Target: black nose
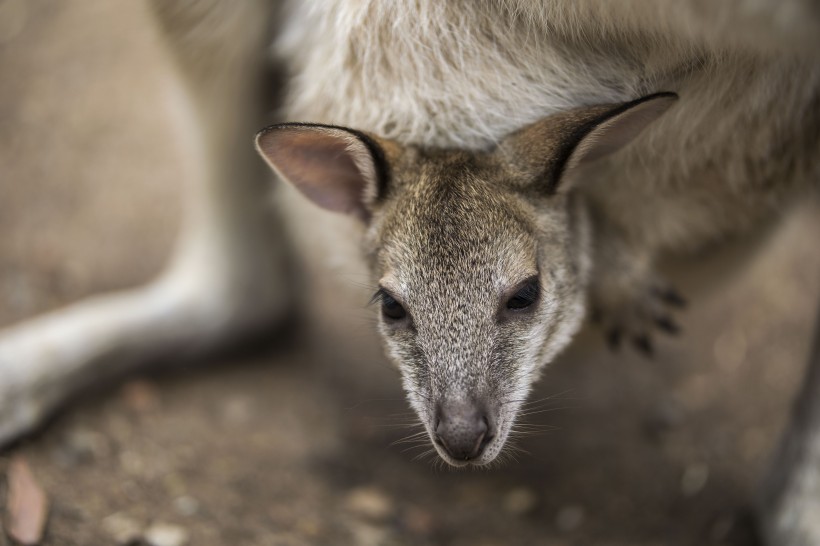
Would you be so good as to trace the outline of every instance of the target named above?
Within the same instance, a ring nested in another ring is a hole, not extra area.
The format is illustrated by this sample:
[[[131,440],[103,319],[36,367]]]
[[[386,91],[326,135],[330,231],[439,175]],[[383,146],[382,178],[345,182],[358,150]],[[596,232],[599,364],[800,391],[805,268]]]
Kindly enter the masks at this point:
[[[474,403],[468,401],[444,402],[439,409],[438,423],[436,427],[436,438],[438,442],[453,459],[468,461],[479,457],[493,436],[485,413]]]

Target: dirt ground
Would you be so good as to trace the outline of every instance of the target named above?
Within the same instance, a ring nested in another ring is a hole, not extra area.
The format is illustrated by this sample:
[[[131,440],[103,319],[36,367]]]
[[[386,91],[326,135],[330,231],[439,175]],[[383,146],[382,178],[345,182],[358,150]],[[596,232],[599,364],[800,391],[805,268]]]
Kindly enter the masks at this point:
[[[795,210],[784,224],[756,245],[757,252],[739,246],[668,268],[692,303],[682,316],[683,336],[660,340],[653,361],[627,351],[610,355],[592,327],[548,370],[533,395],[545,411],[528,416],[526,421],[555,428],[517,441],[520,451],[503,465],[482,471],[450,471],[424,455],[427,445],[394,443],[413,431],[395,371],[381,357],[371,329],[356,329],[354,351],[316,342],[321,332],[309,318],[270,347],[218,358],[208,364],[128,379],[83,396],[34,436],[0,453],[0,477],[13,456],[24,455],[52,502],[45,546],[100,546],[127,542],[126,534],[162,524],[185,536],[189,545],[341,545],[750,546],[755,543],[745,516],[786,416],[804,364],[820,289],[820,209],[810,204]],[[167,69],[141,4],[85,0],[81,2],[0,0],[0,327],[96,293],[136,285],[157,273],[171,250],[180,213],[185,166],[175,142],[166,90]],[[5,505],[6,486],[0,480],[0,507]],[[726,263],[743,264],[726,274]],[[11,542],[0,532],[0,546]]]

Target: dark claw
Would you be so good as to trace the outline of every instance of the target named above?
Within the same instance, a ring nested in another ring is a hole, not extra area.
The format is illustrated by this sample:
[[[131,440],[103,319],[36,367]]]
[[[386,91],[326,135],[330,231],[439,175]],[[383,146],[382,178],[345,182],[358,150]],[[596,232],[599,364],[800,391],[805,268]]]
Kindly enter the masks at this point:
[[[666,316],[655,318],[655,323],[659,329],[671,335],[677,335],[680,331],[680,327],[670,317]]]
[[[650,339],[647,335],[641,335],[633,338],[633,343],[636,348],[643,354],[648,357],[652,357],[654,352],[652,343]]]
[[[674,289],[670,288],[665,290],[660,290],[657,295],[666,303],[674,307],[683,308],[687,306],[687,300]]]
[[[622,335],[620,329],[614,328],[609,330],[606,336],[607,345],[608,345],[611,351],[615,352],[620,348],[621,340]]]

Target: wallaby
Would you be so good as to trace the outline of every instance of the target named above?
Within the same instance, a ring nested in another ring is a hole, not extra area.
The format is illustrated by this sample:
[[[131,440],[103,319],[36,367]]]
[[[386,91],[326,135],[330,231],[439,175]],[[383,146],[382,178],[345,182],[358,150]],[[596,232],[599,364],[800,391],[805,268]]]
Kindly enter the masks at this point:
[[[284,111],[289,118],[332,125],[285,124],[265,129],[257,138],[258,149],[276,172],[316,204],[364,221],[363,248],[380,304],[380,329],[387,352],[401,369],[405,390],[439,455],[451,465],[485,464],[496,458],[539,369],[569,342],[589,307],[614,345],[623,337],[650,352],[652,330],[676,330],[670,311],[682,300],[653,269],[659,254],[693,250],[745,232],[787,211],[792,201],[816,193],[820,182],[820,64],[816,58],[818,30],[803,34],[800,27],[817,25],[817,13],[806,5],[758,7],[725,4],[700,12],[690,3],[649,2],[548,4],[523,0],[503,3],[313,5],[294,10],[309,32],[286,33],[280,44],[294,73]],[[778,469],[764,496],[763,530],[770,544],[807,545],[820,543],[820,525],[811,514],[820,511],[820,363],[815,349],[797,415],[773,468]],[[788,24],[791,8],[806,18]]]
[[[679,305],[679,298],[652,270],[649,263],[633,264],[634,255],[616,256],[640,241],[623,241],[598,231],[607,220],[577,185],[585,167],[626,145],[676,103],[677,95],[665,91],[623,104],[586,107],[550,116],[502,139],[498,145],[483,151],[425,148],[400,143],[351,129],[327,125],[288,123],[268,127],[257,136],[257,148],[277,174],[322,208],[351,215],[365,222],[364,253],[379,288],[372,299],[380,304],[380,329],[388,353],[401,370],[406,393],[440,456],[452,466],[488,464],[498,456],[538,373],[571,339],[584,318],[588,291],[597,313],[607,317],[613,327],[631,332],[639,349],[648,351],[651,328],[674,329],[667,307]],[[772,196],[768,187],[743,196],[750,208],[768,208]],[[690,212],[706,219],[735,205],[729,201]],[[667,195],[669,206],[678,206],[672,196]],[[814,530],[812,520],[799,523]]]
[[[0,443],[33,428],[76,388],[163,354],[201,353],[255,329],[274,328],[288,308],[286,246],[263,197],[266,186],[248,141],[269,107],[260,98],[268,47],[278,28],[274,51],[288,64],[284,118],[315,123],[278,125],[260,133],[256,144],[269,163],[313,202],[363,221],[368,264],[379,284],[380,328],[389,354],[401,367],[408,396],[441,456],[453,465],[489,463],[496,455],[539,369],[569,342],[589,307],[598,313],[613,341],[626,336],[648,350],[650,328],[674,329],[667,307],[679,299],[652,269],[660,252],[691,249],[744,230],[786,210],[789,201],[817,189],[820,70],[817,60],[819,19],[815,3],[731,0],[713,6],[694,1],[649,0],[552,2],[534,0],[382,2],[291,1],[280,9],[274,2],[155,1],[150,4],[177,68],[180,114],[188,130],[183,138],[203,169],[190,195],[187,219],[176,258],[162,277],[144,288],[79,304],[0,333]],[[815,350],[796,415],[764,496],[763,526],[770,545],[806,546],[820,543],[820,408],[820,349]]]
[[[586,163],[619,149],[676,101],[674,93],[659,93],[624,105],[589,107],[551,116],[505,138],[493,150],[482,152],[427,149],[399,144],[353,130],[321,125],[287,124],[270,127],[258,135],[258,148],[278,174],[323,208],[355,215],[368,223],[364,251],[379,287],[373,298],[381,304],[380,327],[388,352],[401,369],[407,394],[442,457],[452,465],[487,464],[498,455],[539,370],[566,346],[582,323],[592,262],[590,210],[579,193],[572,191],[574,172]],[[649,305],[636,318],[649,321],[666,317],[650,297],[663,294],[652,278],[638,278],[631,284],[645,284],[647,298],[632,302],[633,294],[615,295],[610,300]]]

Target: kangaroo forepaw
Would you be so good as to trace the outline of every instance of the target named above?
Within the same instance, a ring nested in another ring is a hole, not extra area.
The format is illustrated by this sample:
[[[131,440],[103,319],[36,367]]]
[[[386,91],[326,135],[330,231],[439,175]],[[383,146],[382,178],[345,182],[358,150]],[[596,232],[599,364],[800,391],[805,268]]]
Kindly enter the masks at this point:
[[[650,358],[654,353],[653,334],[659,331],[668,335],[677,335],[682,330],[674,318],[674,312],[686,306],[686,301],[677,291],[662,281],[654,280],[648,283],[622,283],[612,284],[600,283],[593,291],[593,321],[598,323],[604,331],[607,343],[611,350],[617,351],[625,341],[629,343],[639,352]]]

